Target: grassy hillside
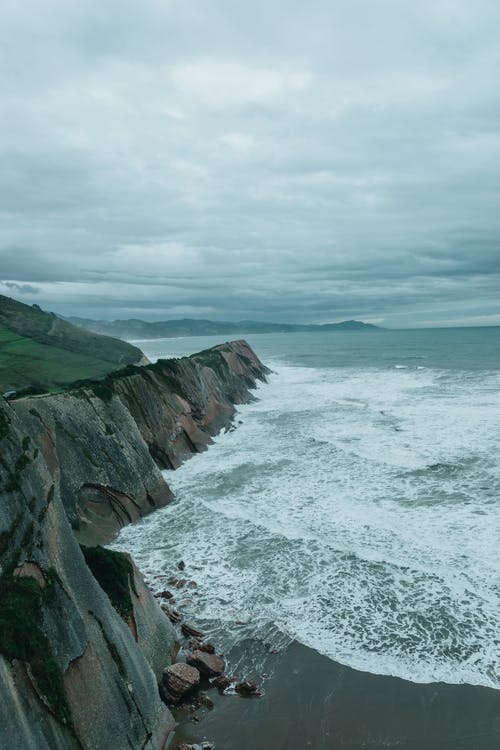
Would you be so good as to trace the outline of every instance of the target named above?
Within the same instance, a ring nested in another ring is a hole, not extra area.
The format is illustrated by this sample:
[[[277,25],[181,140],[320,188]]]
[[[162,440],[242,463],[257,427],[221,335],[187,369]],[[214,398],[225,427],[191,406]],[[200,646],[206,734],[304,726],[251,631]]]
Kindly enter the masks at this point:
[[[0,294],[0,391],[13,389],[18,391],[28,387],[34,387],[46,390],[60,387],[78,379],[104,376],[111,371],[129,364],[138,363],[143,355],[139,349],[123,341],[89,332],[42,310],[37,306],[28,306]]]

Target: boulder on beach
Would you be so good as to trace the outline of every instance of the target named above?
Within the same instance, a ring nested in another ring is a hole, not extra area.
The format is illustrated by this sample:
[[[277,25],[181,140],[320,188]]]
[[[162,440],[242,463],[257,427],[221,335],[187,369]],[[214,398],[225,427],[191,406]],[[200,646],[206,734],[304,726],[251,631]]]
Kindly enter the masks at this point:
[[[255,682],[248,680],[237,683],[234,690],[241,695],[246,696],[260,696],[261,694]]]
[[[231,684],[231,680],[224,675],[220,675],[220,676],[216,678],[213,682],[213,684],[218,690],[223,691],[227,689]]]
[[[193,666],[183,663],[175,663],[170,666],[165,668],[163,672],[163,682],[168,700],[175,703],[179,702],[184,695],[198,685],[200,680],[200,672]]]
[[[209,677],[215,677],[221,675],[224,671],[225,665],[221,656],[203,651],[199,650],[195,650],[187,655],[186,660],[189,665],[197,668],[202,675]]]
[[[193,637],[197,639],[200,639],[204,637],[203,632],[190,625],[184,622],[181,627],[182,633],[187,637]]]
[[[215,648],[214,644],[208,641],[203,642],[198,639],[194,638],[189,641],[189,649],[192,653],[197,650],[212,654],[216,653],[215,652]]]

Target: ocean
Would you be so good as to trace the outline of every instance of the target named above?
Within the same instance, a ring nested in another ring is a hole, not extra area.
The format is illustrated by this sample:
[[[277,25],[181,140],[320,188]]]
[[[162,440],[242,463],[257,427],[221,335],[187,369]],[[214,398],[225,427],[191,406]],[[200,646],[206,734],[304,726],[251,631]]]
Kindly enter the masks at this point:
[[[164,476],[177,497],[172,504],[122,531],[116,545],[129,551],[146,574],[178,574],[176,562],[184,560],[188,576],[198,584],[179,596],[177,604],[186,617],[201,626],[227,654],[249,639],[258,640],[269,650],[281,649],[292,639],[343,665],[376,675],[392,675],[416,683],[438,682],[500,688],[500,327],[339,333],[301,333],[250,335],[244,337],[273,373],[255,392],[256,401],[239,407],[234,428],[218,436],[207,452],[195,456]],[[220,336],[134,342],[152,359],[187,355],[221,342]]]

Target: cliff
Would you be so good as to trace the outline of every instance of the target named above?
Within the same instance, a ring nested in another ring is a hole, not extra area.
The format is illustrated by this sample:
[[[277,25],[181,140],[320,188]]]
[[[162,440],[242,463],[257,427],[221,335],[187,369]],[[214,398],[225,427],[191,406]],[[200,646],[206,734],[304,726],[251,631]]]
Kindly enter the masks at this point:
[[[130,367],[101,381],[88,382],[73,391],[5,403],[0,400],[0,715],[0,748],[48,750],[55,748],[162,748],[174,722],[166,706],[160,701],[157,684],[163,668],[170,664],[176,641],[172,627],[144,585],[140,574],[127,555],[89,546],[109,539],[125,524],[167,503],[172,495],[158,467],[175,467],[189,454],[206,448],[214,434],[233,417],[235,405],[251,398],[249,390],[267,371],[244,342],[233,342],[181,360],[162,361],[144,368]]]

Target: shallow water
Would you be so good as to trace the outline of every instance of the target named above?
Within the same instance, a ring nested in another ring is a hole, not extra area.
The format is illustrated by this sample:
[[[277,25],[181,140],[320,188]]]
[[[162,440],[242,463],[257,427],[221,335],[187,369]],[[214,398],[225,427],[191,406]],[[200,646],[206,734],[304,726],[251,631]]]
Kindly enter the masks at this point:
[[[499,687],[500,501],[500,329],[464,329],[450,331],[385,332],[366,334],[277,334],[246,337],[262,360],[274,370],[267,384],[259,387],[257,401],[239,408],[237,429],[219,436],[208,452],[192,458],[176,471],[164,473],[177,498],[172,505],[122,532],[118,544],[131,551],[142,569],[170,572],[181,557],[199,586],[180,602],[186,614],[195,618],[226,652],[251,635],[279,648],[291,637],[337,662],[375,674],[393,675],[417,682],[441,681]],[[212,345],[213,338],[140,342],[147,356],[178,356]]]

